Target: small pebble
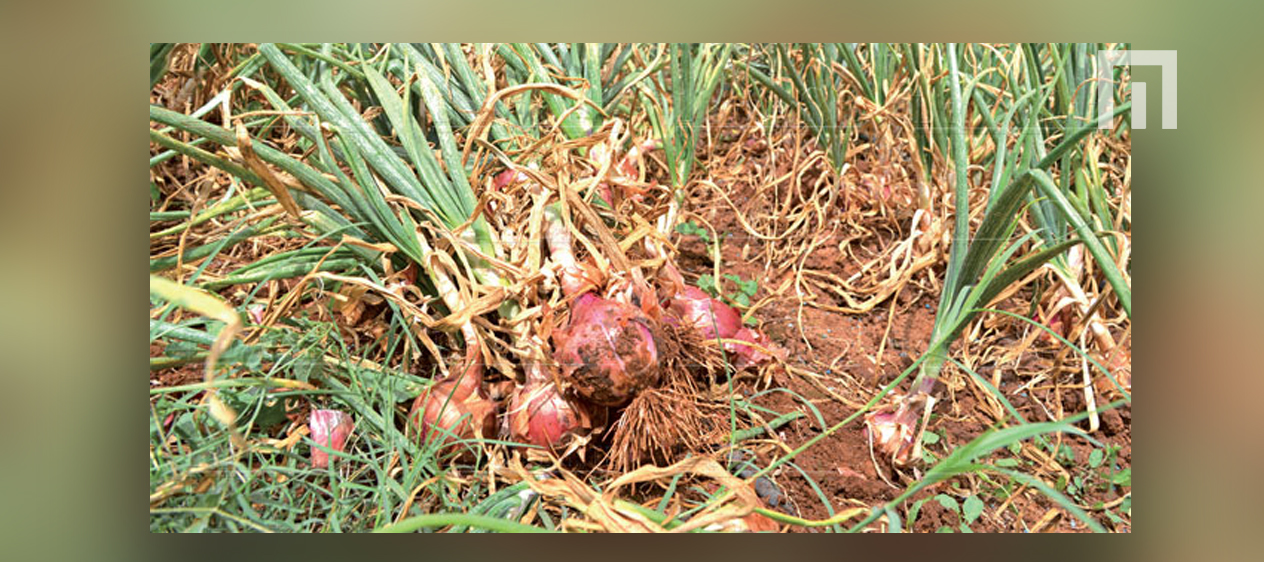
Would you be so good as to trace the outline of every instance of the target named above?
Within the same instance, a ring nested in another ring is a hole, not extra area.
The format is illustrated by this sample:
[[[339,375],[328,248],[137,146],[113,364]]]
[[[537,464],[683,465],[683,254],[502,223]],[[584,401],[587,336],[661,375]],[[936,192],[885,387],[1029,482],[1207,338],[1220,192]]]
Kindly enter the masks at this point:
[[[756,479],[754,486],[757,496],[764,500],[769,506],[775,509],[779,507],[781,503],[781,491],[771,481],[764,477],[760,477]]]

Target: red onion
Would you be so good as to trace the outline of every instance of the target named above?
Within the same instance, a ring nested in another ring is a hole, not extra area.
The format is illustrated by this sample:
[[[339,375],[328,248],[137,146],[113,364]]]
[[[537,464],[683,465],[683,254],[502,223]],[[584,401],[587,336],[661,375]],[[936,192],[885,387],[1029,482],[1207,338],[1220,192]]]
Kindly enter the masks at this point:
[[[529,180],[529,178],[525,173],[511,169],[507,169],[493,176],[493,189],[500,191],[515,183]]]
[[[495,436],[496,405],[477,393],[461,397],[460,381],[444,380],[434,385],[415,400],[409,416],[419,428],[423,439],[428,439],[433,431],[436,435],[435,439],[447,440],[452,439],[469,439]]]
[[[628,303],[601,298],[591,292],[602,284],[598,272],[589,272],[576,265],[569,233],[553,209],[548,217],[545,237],[550,249],[552,260],[561,266],[560,283],[566,296],[580,295],[573,303],[567,328],[553,333],[555,343],[554,358],[560,366],[563,376],[584,399],[603,406],[616,406],[624,403],[641,390],[658,382],[658,348],[650,327],[652,320],[640,309]],[[629,288],[627,299],[632,301],[638,292]],[[647,307],[658,303],[646,302]]]
[[[560,365],[564,376],[584,398],[601,405],[616,406],[625,402],[641,390],[658,382],[658,350],[647,317],[638,309],[628,304],[601,298],[585,292],[573,304],[570,319],[566,329],[553,335],[556,342],[555,358]]]
[[[580,404],[568,400],[560,394],[554,382],[550,381],[538,364],[527,368],[527,380],[511,397],[508,414],[511,433],[516,440],[537,446],[551,448],[565,446],[577,431],[588,423],[588,414]]]
[[[685,285],[683,290],[671,298],[668,309],[686,325],[693,327],[704,339],[726,339],[739,340],[759,345],[775,353],[781,352],[765,334],[742,325],[741,317],[737,310],[717,299],[713,298],[697,287]],[[756,365],[770,359],[771,355],[748,345],[726,342],[723,344],[725,351],[734,355],[733,361],[734,367],[740,369],[750,365]]]
[[[710,296],[699,288],[692,286],[686,286],[683,291],[672,298],[668,308],[685,324],[694,328],[706,339],[713,339],[717,337],[724,339],[733,338],[742,326],[740,315],[735,309]]]
[[[310,411],[308,424],[311,437],[318,445],[322,445],[334,451],[342,452],[348,439],[354,428],[354,423],[349,415],[340,411],[320,409]],[[330,458],[329,453],[317,447],[311,447],[311,465],[316,468],[323,468],[328,466]]]
[[[905,464],[914,448],[914,440],[916,436],[917,413],[906,401],[894,411],[881,411],[868,414],[865,418],[866,431],[880,451],[891,457],[899,464]]]
[[[780,356],[784,359],[786,352],[774,345],[770,339],[762,333],[747,327],[742,327],[731,339],[757,344],[768,350],[773,354],[766,353],[752,346],[734,343],[724,343],[726,351],[735,354],[734,365],[738,370],[750,365],[757,365],[770,359],[775,355]]]
[[[414,400],[409,418],[419,428],[423,439],[431,439],[431,432],[436,434],[435,439],[448,440],[447,432],[459,440],[495,436],[496,405],[487,398],[481,386],[483,365],[479,344],[472,327],[468,325],[463,330],[466,346],[466,357],[460,370],[451,373],[448,378],[433,385]]]

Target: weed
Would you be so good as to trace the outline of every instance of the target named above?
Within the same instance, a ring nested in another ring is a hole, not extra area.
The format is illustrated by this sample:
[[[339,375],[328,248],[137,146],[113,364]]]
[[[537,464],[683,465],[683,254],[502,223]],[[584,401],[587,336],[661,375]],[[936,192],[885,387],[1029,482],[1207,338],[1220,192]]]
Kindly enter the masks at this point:
[[[689,236],[690,235],[697,236],[701,239],[703,243],[709,246],[712,244],[712,239],[709,231],[705,228],[692,221],[687,221],[681,223],[676,226],[675,231],[681,234]]]

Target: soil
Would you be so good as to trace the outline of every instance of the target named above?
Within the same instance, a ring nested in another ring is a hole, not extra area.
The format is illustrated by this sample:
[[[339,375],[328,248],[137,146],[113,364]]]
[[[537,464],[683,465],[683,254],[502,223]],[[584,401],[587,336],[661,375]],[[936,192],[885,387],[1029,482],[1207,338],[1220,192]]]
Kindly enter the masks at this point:
[[[811,401],[826,421],[822,428],[804,403],[783,392],[766,393],[756,403],[783,413],[799,409],[808,415],[778,431],[787,449],[770,446],[758,451],[762,466],[784,455],[850,415],[909,366],[928,346],[937,306],[937,295],[910,285],[866,314],[847,314],[801,305],[795,297],[773,299],[755,312],[761,330],[789,351],[788,364],[821,375],[820,383],[836,396],[831,396],[806,377],[773,368],[770,387],[786,389]],[[828,501],[834,513],[850,508],[878,506],[897,497],[931,465],[896,469],[881,453],[873,452],[861,421],[857,419],[801,454],[777,471],[773,479],[787,497],[793,514],[812,520],[828,519],[832,514],[823,503]],[[941,458],[950,448],[969,442],[990,428],[993,418],[980,415],[983,406],[965,387],[966,376],[949,366],[940,377],[947,387],[927,429],[941,435],[940,444],[927,448]],[[1039,532],[1086,532],[1087,528],[1034,489],[1025,488],[1004,511],[989,505],[982,517],[968,525],[973,532],[1029,532],[1035,526]],[[1083,392],[1076,386],[1079,371],[1057,375],[1062,387],[1006,395],[1029,422],[1048,421],[1085,411]],[[960,528],[959,515],[930,498],[943,493],[961,500],[980,485],[976,478],[956,477],[922,490],[903,504],[899,514],[907,528],[908,507],[926,498],[910,530],[921,532]],[[767,288],[780,286],[790,271],[772,272],[753,259],[743,259],[743,244],[729,240],[721,244],[721,273],[759,281],[760,289],[751,302],[768,297]],[[1091,436],[1108,446],[1118,446],[1118,468],[1131,468],[1130,407],[1103,413],[1100,429]],[[689,281],[714,271],[710,247],[695,236],[685,236],[678,246],[680,269]],[[837,234],[815,247],[804,263],[809,267],[832,272],[845,280],[858,269],[839,254]],[[741,234],[744,230],[730,207],[718,198],[690,203],[705,211],[716,232]],[[1003,367],[1001,391],[1026,383],[1012,372],[1053,370],[1053,352],[1047,357],[1027,357],[1020,365]],[[1061,439],[1076,455],[1068,470],[1084,470],[1093,447],[1081,439]],[[1086,506],[1120,499],[1112,492],[1088,490],[1079,498]],[[750,186],[737,183],[724,187],[737,202],[753,192]],[[875,253],[891,241],[880,234],[860,244]],[[1090,511],[1106,529],[1128,533],[1128,527],[1114,524],[1099,511]],[[1052,418],[1038,402],[1062,405]],[[992,375],[993,364],[976,367],[985,378]],[[942,279],[942,266],[935,266],[929,274]],[[984,461],[1014,456],[1005,450]],[[790,531],[817,532],[821,530],[789,526]],[[885,524],[874,524],[870,530],[884,530]],[[906,391],[909,378],[896,391]]]

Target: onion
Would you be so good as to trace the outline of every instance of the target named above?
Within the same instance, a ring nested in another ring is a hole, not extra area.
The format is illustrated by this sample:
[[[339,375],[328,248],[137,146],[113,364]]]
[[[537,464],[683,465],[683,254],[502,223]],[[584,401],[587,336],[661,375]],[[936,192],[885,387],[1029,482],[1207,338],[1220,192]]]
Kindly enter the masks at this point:
[[[409,417],[420,428],[423,438],[429,438],[432,431],[439,435],[435,438],[445,441],[452,439],[470,439],[493,436],[495,431],[496,407],[494,403],[477,393],[462,397],[459,389],[461,381],[445,380],[434,385],[415,400]]]
[[[685,285],[683,289],[671,298],[668,308],[684,325],[691,326],[705,339],[726,339],[739,340],[759,345],[777,354],[785,353],[775,346],[767,336],[762,333],[742,325],[741,317],[737,310],[717,299],[713,298],[697,287]],[[737,343],[725,342],[723,346],[725,351],[734,355],[733,364],[738,369],[764,362],[773,356],[750,346]]]
[[[757,365],[766,361],[776,355],[784,358],[787,352],[774,344],[765,334],[744,326],[731,339],[757,344],[771,351],[773,356],[751,346],[737,343],[724,343],[726,351],[735,354],[734,366],[739,369],[752,365]]]
[[[914,441],[916,436],[917,412],[905,401],[894,411],[881,411],[868,414],[865,418],[866,429],[870,438],[880,451],[889,456],[898,464],[904,464],[909,459],[914,447]]]
[[[546,376],[537,363],[527,369],[527,380],[511,397],[508,411],[510,431],[515,440],[546,448],[562,447],[567,444],[580,428],[588,425],[588,415],[582,405],[567,399],[560,394],[555,383]]]
[[[483,364],[479,344],[472,326],[466,325],[463,329],[466,345],[466,358],[459,371],[451,373],[448,378],[433,385],[415,399],[410,412],[410,419],[420,430],[423,439],[430,438],[432,432],[439,435],[434,438],[446,441],[453,438],[464,439],[489,437],[495,435],[496,405],[486,397],[481,385]]]
[[[594,403],[607,406],[616,406],[625,402],[641,390],[657,383],[659,377],[658,366],[658,349],[647,317],[638,309],[628,304],[601,298],[591,293],[583,293],[573,304],[570,319],[566,329],[554,334],[556,348],[554,357],[560,365],[564,376],[581,396]]]
[[[591,292],[602,285],[600,272],[586,270],[576,264],[571,244],[571,236],[558,216],[556,208],[548,211],[545,237],[550,249],[552,260],[561,266],[560,283],[565,296],[578,296],[573,303],[567,328],[553,333],[555,348],[553,357],[560,366],[564,379],[584,398],[598,405],[615,406],[623,404],[641,390],[658,383],[658,347],[650,327],[652,320],[640,309],[627,302],[602,298]],[[633,302],[640,291],[629,285],[625,298]],[[657,307],[657,302],[642,302]]]
[[[685,325],[692,326],[706,339],[713,339],[717,337],[725,339],[733,338],[742,327],[740,315],[735,309],[710,296],[699,288],[692,286],[686,286],[683,291],[672,298],[668,307],[669,311],[675,314]]]
[[[342,452],[348,439],[354,428],[354,423],[348,414],[335,410],[326,410],[322,409],[310,411],[308,424],[311,437],[319,445],[325,446],[334,451]],[[330,458],[329,453],[317,447],[311,447],[311,465],[316,468],[323,468],[328,466]]]
[[[525,181],[529,181],[529,177],[523,172],[511,169],[507,169],[495,175],[493,179],[493,188],[497,191],[502,191],[507,187],[516,183]]]

